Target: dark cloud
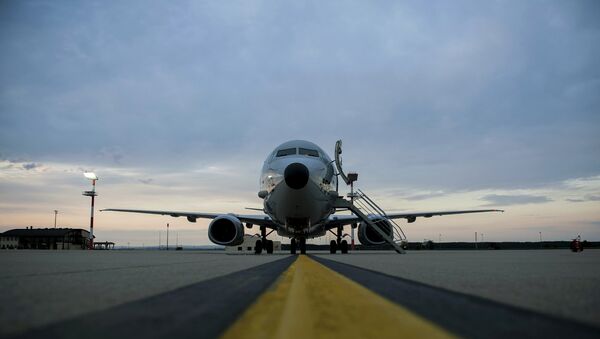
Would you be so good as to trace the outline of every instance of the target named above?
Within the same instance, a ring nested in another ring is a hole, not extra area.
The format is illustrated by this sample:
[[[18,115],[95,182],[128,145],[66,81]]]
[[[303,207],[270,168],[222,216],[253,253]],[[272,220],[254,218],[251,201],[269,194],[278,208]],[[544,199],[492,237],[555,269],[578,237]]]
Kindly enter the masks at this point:
[[[149,179],[138,179],[138,181],[142,183],[147,185],[152,183],[153,181],[153,179],[151,178],[147,178]]]
[[[480,199],[489,202],[483,206],[507,206],[512,205],[535,204],[544,203],[553,201],[549,198],[544,196],[524,195],[503,195],[491,194],[483,197]]]
[[[22,160],[6,159],[2,159],[0,156],[0,160],[2,160],[6,161],[5,165],[2,167],[5,169],[15,169],[28,171],[41,168],[44,168],[44,165],[40,163],[21,161]]]
[[[41,164],[30,162],[32,163],[26,163],[22,164],[23,169],[28,170],[30,170],[41,167],[42,166]]]
[[[107,147],[103,148],[99,151],[99,157],[107,159],[111,161],[115,164],[122,164],[122,159],[123,161],[124,156],[120,148],[121,147],[112,147],[106,148]]]

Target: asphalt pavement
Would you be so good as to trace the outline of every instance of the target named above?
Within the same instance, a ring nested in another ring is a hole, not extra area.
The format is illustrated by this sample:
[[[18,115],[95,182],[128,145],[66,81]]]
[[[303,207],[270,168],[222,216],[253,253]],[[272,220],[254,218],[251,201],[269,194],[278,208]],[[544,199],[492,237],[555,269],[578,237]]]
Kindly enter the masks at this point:
[[[481,297],[531,310],[600,326],[600,260],[600,250],[585,250],[579,253],[574,253],[568,250],[492,250],[474,251],[409,251],[404,255],[398,255],[393,252],[357,252],[350,255],[339,255],[319,254],[324,258],[394,276],[454,291]]]
[[[180,337],[215,337],[231,329],[252,310],[259,313],[271,309],[266,321],[280,329],[278,333],[287,333],[284,326],[275,322],[281,310],[296,314],[295,307],[300,307],[308,319],[319,308],[328,315],[335,309],[361,320],[359,304],[352,292],[373,300],[361,300],[363,307],[373,307],[376,322],[380,296],[392,304],[391,309],[402,309],[394,313],[397,319],[417,319],[409,323],[428,324],[445,337],[563,337],[573,332],[579,337],[600,337],[600,314],[596,306],[600,301],[600,251],[590,249],[578,254],[563,250],[498,251],[414,251],[401,256],[391,252],[355,252],[347,255],[313,252],[299,267],[297,256],[280,253],[273,255],[227,255],[222,252],[182,251],[0,251],[0,337],[78,337],[84,331],[87,337],[128,337],[139,335],[149,338],[176,335]],[[278,307],[255,305],[273,290],[279,291]],[[324,299],[334,295],[345,302],[343,308],[334,301],[328,303],[334,308],[323,308]],[[360,320],[349,323],[338,322],[345,326],[358,326],[354,332],[365,336]],[[298,297],[298,291],[318,299]],[[339,292],[341,285],[352,286]]]

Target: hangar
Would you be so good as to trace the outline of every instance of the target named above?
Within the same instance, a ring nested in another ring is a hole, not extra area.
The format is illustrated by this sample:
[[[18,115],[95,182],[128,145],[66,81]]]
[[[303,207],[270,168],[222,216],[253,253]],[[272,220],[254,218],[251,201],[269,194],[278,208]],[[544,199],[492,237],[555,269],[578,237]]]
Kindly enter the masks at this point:
[[[65,228],[33,228],[32,226],[24,229],[12,229],[0,234],[0,249],[55,249],[64,250],[87,249],[89,240],[89,231],[83,229]]]

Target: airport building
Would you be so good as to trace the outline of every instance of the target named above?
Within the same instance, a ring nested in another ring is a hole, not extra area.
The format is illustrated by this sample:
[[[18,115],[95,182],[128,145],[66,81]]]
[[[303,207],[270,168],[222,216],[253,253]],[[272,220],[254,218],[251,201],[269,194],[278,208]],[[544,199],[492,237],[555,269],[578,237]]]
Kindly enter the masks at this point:
[[[83,229],[63,228],[37,228],[29,227],[25,229],[13,229],[0,234],[0,249],[46,249],[67,250],[86,249],[89,241],[89,231]]]

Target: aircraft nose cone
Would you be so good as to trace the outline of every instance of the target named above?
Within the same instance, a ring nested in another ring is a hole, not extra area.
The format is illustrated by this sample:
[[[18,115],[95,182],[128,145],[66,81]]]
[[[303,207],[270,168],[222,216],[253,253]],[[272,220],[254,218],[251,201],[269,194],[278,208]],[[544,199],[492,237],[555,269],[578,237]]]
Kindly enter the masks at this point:
[[[284,178],[286,183],[290,188],[295,189],[302,189],[307,183],[309,179],[309,171],[307,167],[303,164],[299,163],[292,163],[285,168],[284,174]]]

